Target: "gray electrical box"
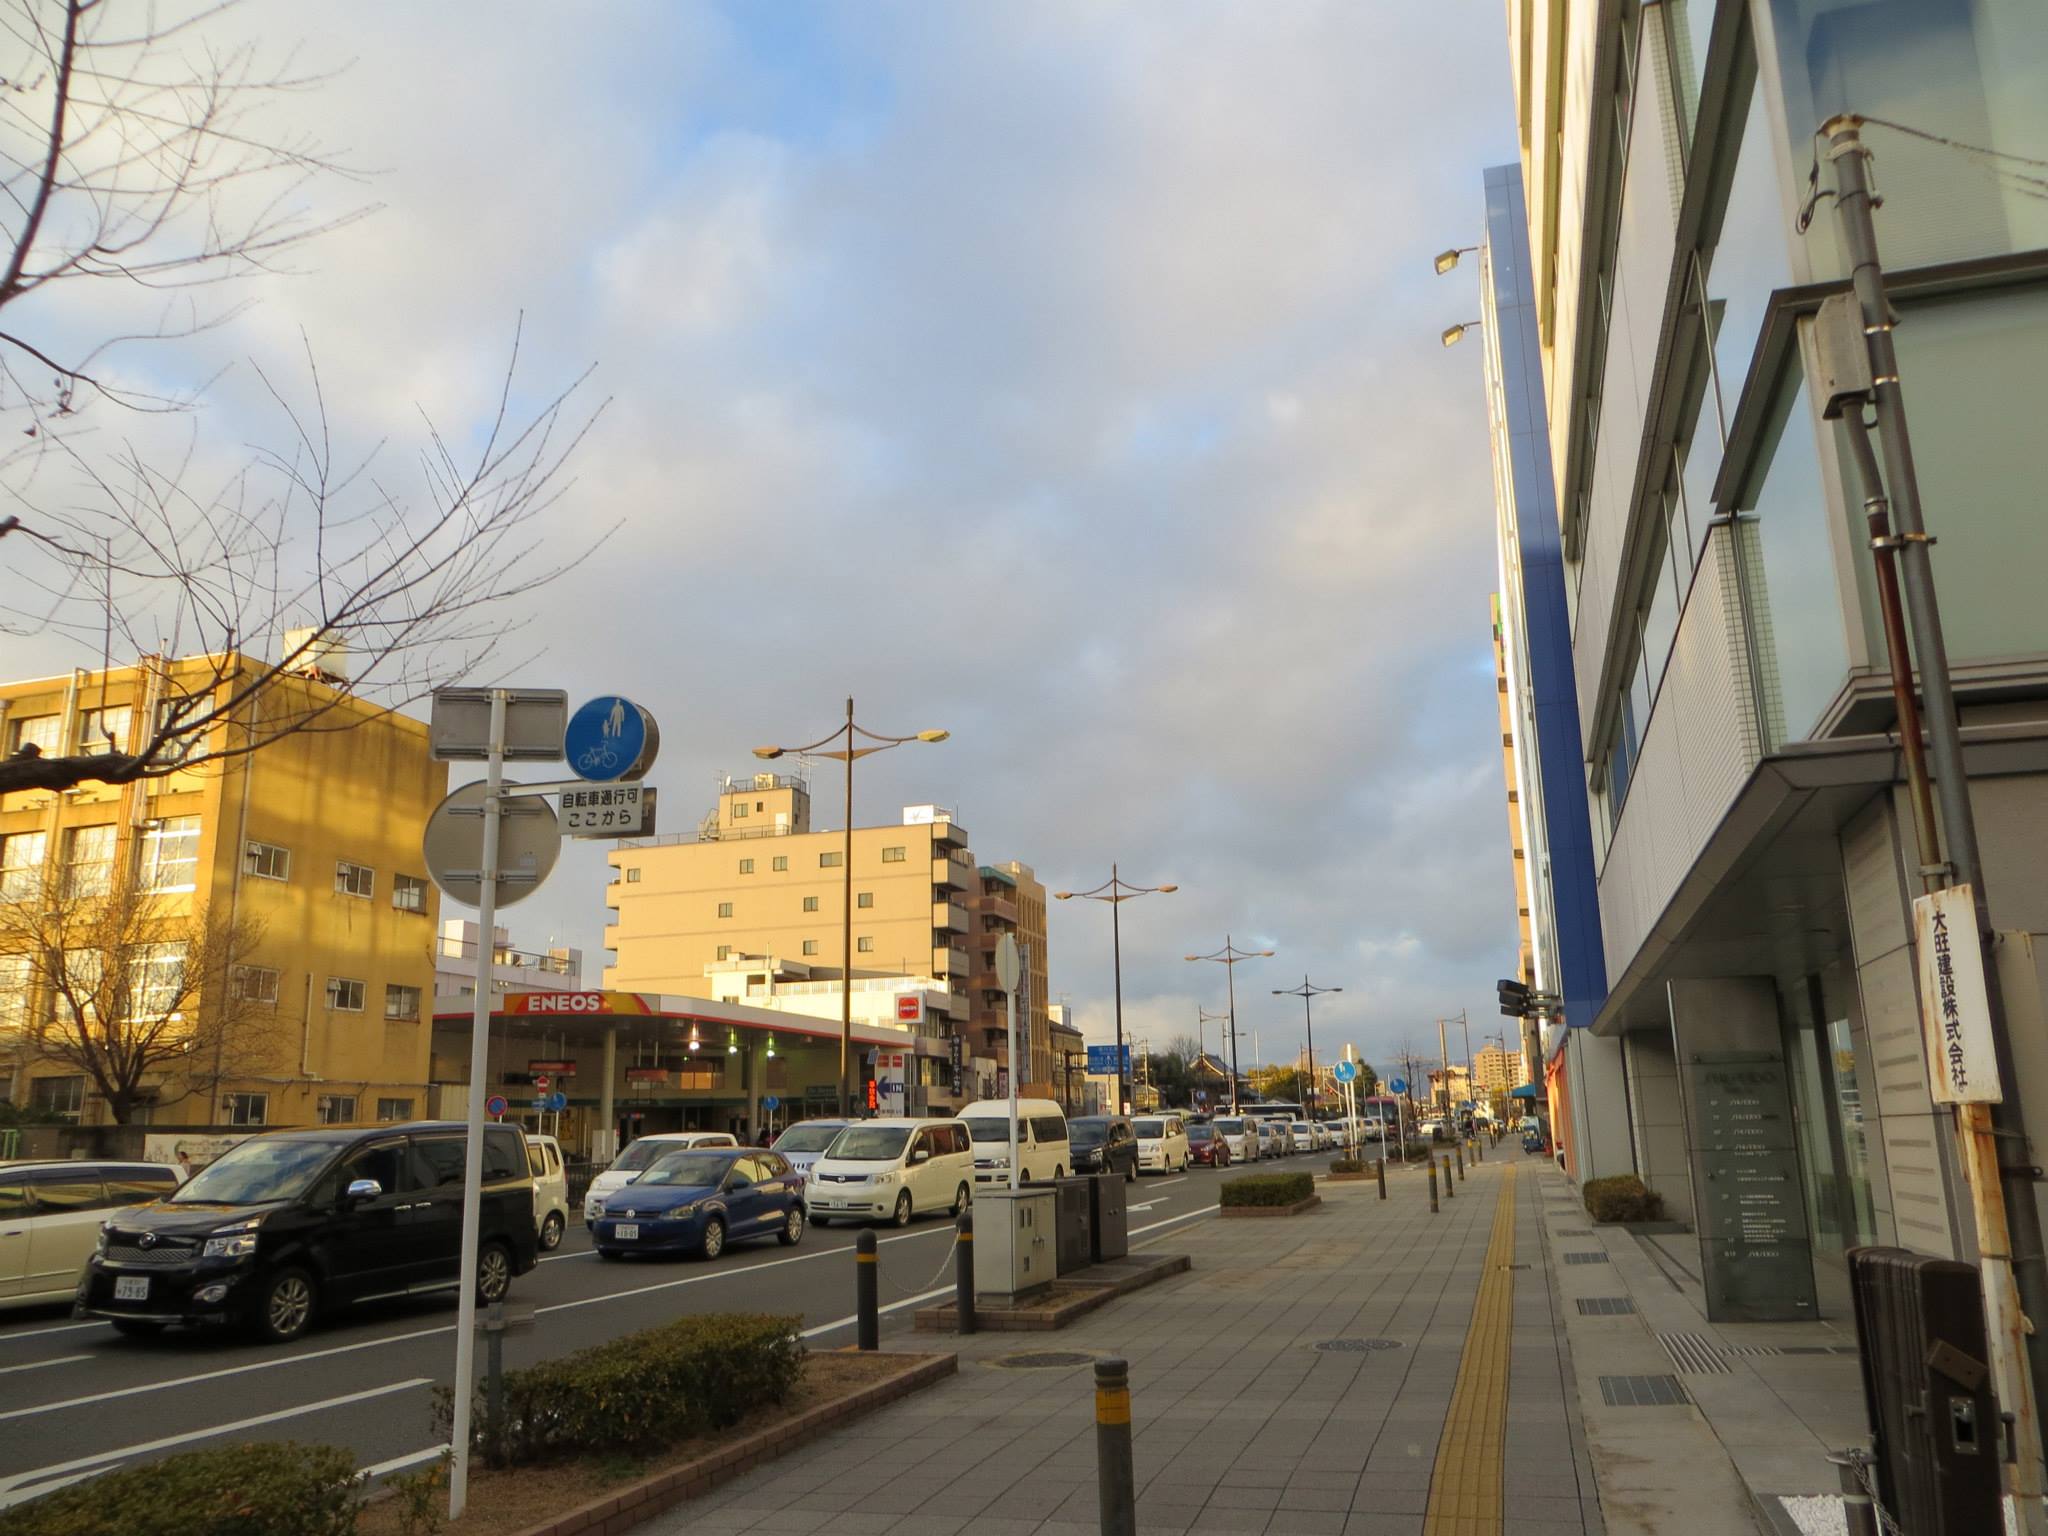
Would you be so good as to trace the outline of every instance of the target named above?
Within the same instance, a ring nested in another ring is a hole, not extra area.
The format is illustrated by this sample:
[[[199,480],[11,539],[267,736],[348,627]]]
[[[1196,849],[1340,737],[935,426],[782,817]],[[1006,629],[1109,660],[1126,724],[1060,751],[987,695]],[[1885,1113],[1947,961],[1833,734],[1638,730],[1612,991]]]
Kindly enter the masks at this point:
[[[1014,1191],[998,1189],[980,1191],[974,1199],[975,1277],[977,1294],[1006,1303],[1029,1297],[1048,1288],[1056,1276],[1055,1192],[1049,1188],[1025,1188]]]

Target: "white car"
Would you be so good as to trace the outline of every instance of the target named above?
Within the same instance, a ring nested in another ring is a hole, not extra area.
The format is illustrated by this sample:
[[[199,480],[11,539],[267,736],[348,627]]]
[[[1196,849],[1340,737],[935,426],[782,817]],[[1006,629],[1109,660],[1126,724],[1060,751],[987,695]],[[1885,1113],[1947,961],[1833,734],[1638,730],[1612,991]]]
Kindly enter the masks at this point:
[[[102,1223],[119,1212],[172,1194],[182,1181],[178,1167],[160,1163],[59,1160],[0,1162],[0,1309],[73,1300],[80,1276],[100,1239]]]
[[[1067,1121],[1059,1105],[1052,1100],[1020,1098],[1017,1102],[1017,1125],[1020,1182],[1062,1178],[1073,1165]],[[973,1144],[975,1176],[977,1183],[1008,1183],[1009,1099],[980,1100],[961,1109],[959,1118],[967,1124]]]
[[[839,1119],[813,1119],[799,1122],[788,1127],[777,1138],[771,1148],[783,1157],[797,1173],[808,1176],[816,1162],[833,1140],[850,1122]]]
[[[803,1191],[807,1214],[813,1225],[826,1226],[833,1219],[886,1220],[901,1228],[917,1215],[944,1212],[955,1217],[971,1203],[976,1161],[966,1125],[956,1120],[879,1118],[847,1124],[810,1168]]]
[[[1325,1144],[1323,1138],[1318,1135],[1318,1128],[1308,1120],[1290,1122],[1289,1129],[1297,1152],[1313,1152],[1322,1150]]]
[[[1216,1132],[1229,1146],[1232,1163],[1243,1163],[1255,1161],[1261,1156],[1262,1148],[1256,1122],[1239,1117],[1220,1117],[1212,1122]]]
[[[1139,1172],[1179,1173],[1186,1171],[1190,1160],[1190,1146],[1183,1117],[1175,1112],[1139,1117],[1134,1122],[1138,1146],[1137,1168]]]
[[[595,1225],[606,1197],[631,1183],[659,1157],[677,1150],[699,1147],[733,1147],[739,1143],[729,1132],[690,1132],[654,1133],[640,1137],[625,1148],[609,1167],[593,1179],[584,1201],[584,1217],[587,1225]]]
[[[539,1248],[544,1252],[551,1252],[559,1246],[565,1233],[569,1212],[567,1180],[559,1143],[555,1137],[530,1134],[525,1137],[529,1163],[534,1181],[534,1199]]]
[[[1262,1157],[1282,1157],[1293,1153],[1292,1137],[1286,1123],[1275,1119],[1268,1118],[1257,1121],[1257,1126],[1260,1138],[1260,1152]]]

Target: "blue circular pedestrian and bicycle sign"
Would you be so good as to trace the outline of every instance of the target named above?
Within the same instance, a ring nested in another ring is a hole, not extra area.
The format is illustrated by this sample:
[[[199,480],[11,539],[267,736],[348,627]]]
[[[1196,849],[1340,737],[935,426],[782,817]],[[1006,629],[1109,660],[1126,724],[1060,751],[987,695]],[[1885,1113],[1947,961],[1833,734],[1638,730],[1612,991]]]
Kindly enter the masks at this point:
[[[1356,1063],[1346,1060],[1337,1062],[1332,1070],[1334,1078],[1341,1083],[1350,1083],[1358,1077],[1358,1068]]]
[[[1408,1085],[1405,1079],[1396,1077],[1389,1080],[1388,1087],[1391,1092],[1396,1095],[1401,1095],[1407,1093]]]
[[[780,1107],[781,1102],[778,1096],[768,1095],[762,1099],[762,1104],[765,1109],[772,1111]]]
[[[599,783],[639,779],[653,763],[660,737],[650,714],[621,696],[601,696],[582,705],[570,718],[564,732],[563,752],[570,769],[580,778]]]
[[[546,1107],[549,1111],[558,1112],[566,1109],[568,1102],[566,1093],[558,1090],[547,1096]]]

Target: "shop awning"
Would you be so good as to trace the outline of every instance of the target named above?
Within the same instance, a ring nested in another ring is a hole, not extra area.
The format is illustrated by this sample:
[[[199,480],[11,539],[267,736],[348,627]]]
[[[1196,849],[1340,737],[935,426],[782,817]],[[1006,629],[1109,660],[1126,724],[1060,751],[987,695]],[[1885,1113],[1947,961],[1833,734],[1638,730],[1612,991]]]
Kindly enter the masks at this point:
[[[1514,1099],[1534,1099],[1538,1097],[1538,1090],[1533,1084],[1524,1084],[1511,1089],[1508,1096]]]

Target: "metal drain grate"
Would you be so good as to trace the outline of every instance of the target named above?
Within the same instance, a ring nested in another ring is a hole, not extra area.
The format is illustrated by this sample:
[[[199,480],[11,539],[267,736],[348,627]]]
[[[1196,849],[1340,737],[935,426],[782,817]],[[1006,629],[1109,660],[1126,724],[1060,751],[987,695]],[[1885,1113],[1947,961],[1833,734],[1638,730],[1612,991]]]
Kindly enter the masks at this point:
[[[1633,1315],[1637,1309],[1630,1297],[1591,1297],[1577,1299],[1577,1306],[1581,1316]]]
[[[1591,1228],[1561,1228],[1555,1230],[1554,1235],[1580,1237],[1593,1235]]]
[[[1701,1333],[1680,1331],[1658,1334],[1659,1339],[1668,1355],[1681,1372],[1692,1374],[1729,1374],[1731,1369],[1714,1343]]]
[[[1344,1353],[1363,1353],[1398,1349],[1402,1347],[1401,1341],[1385,1338],[1354,1338],[1331,1339],[1319,1342],[1312,1346],[1317,1352]]]
[[[1582,1265],[1610,1262],[1610,1255],[1604,1251],[1597,1252],[1570,1252],[1563,1256],[1566,1263]]]
[[[1690,1400],[1680,1379],[1672,1375],[1634,1375],[1604,1376],[1598,1378],[1603,1401],[1608,1406],[1628,1407],[1679,1406],[1688,1404]]]
[[[1070,1368],[1091,1364],[1096,1357],[1092,1354],[1076,1351],[1036,1351],[1019,1353],[993,1358],[988,1363],[993,1366],[1008,1369],[1051,1369]]]

